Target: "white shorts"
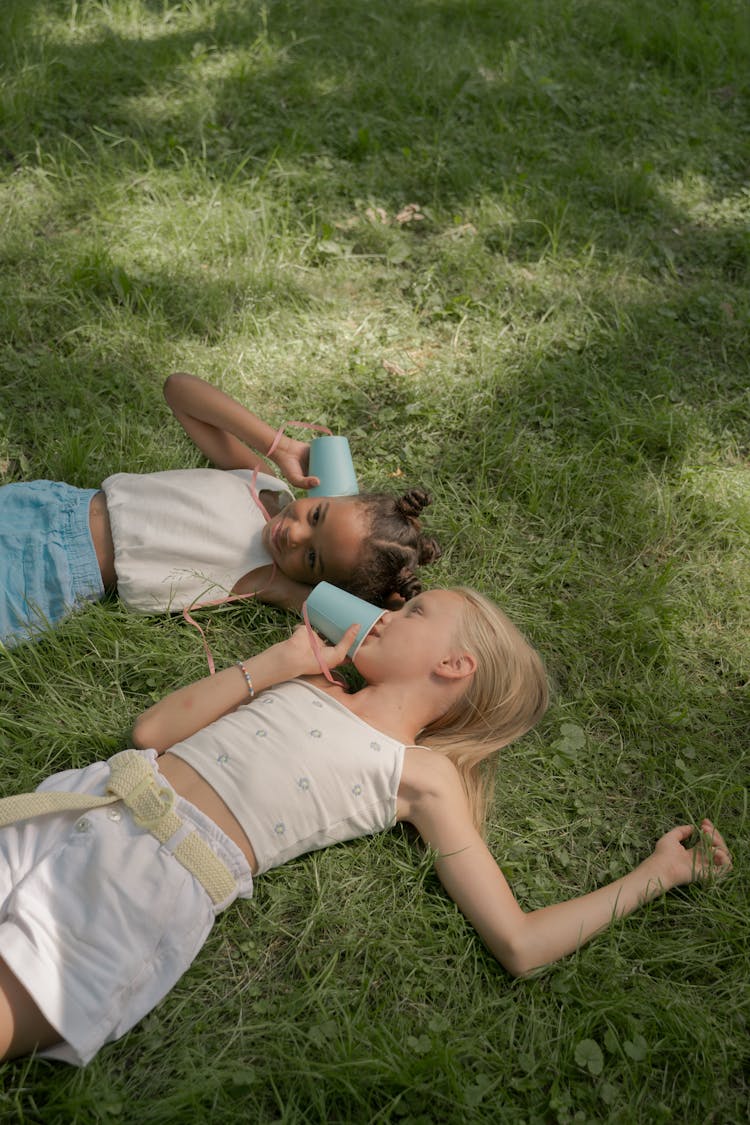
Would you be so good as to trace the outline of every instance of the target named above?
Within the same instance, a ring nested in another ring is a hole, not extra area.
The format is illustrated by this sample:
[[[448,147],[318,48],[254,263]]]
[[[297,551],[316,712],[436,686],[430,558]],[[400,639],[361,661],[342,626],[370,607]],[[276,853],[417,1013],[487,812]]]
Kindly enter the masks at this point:
[[[84,812],[46,815],[0,830],[0,955],[59,1034],[62,1041],[39,1054],[84,1066],[105,1043],[116,1040],[146,1015],[169,991],[193,961],[211,931],[215,916],[237,897],[251,897],[253,883],[250,868],[242,852],[208,817],[177,795],[173,808],[185,823],[173,839],[163,845],[147,831],[137,826],[123,803]],[[196,829],[237,880],[237,893],[216,907],[198,880],[170,853],[189,830]],[[82,770],[70,770],[46,779],[39,789],[104,794],[109,776],[108,762],[98,762]],[[153,750],[143,753],[154,762]]]

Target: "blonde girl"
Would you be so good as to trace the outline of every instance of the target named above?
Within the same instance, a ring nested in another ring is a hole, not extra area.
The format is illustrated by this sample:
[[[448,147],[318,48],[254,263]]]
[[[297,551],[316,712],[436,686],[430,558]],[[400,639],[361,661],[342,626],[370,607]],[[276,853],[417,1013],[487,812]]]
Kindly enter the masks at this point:
[[[436,855],[436,870],[445,888],[507,971],[518,975],[570,953],[611,922],[672,887],[730,869],[730,858],[721,835],[704,820],[700,845],[684,847],[692,827],[679,826],[661,838],[654,852],[628,875],[584,896],[525,913],[480,835],[484,767],[492,754],[531,728],[547,707],[546,677],[538,655],[501,611],[469,589],[422,592],[399,611],[385,614],[356,652],[354,661],[366,684],[355,694],[324,678],[302,627],[284,642],[168,696],[140,716],[133,731],[138,750],[48,779],[36,794],[0,801],[0,904],[0,1055],[13,1056],[33,1051],[83,1066],[105,1044],[125,1033],[161,999],[193,961],[219,912],[237,897],[250,897],[255,877],[305,852],[410,821]],[[320,650],[328,669],[342,663],[358,628],[353,626],[338,645]]]

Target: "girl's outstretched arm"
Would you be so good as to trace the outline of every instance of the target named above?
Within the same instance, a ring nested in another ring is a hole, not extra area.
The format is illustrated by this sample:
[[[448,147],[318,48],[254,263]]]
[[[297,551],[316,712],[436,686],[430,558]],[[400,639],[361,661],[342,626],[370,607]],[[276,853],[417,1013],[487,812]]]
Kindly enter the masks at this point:
[[[138,748],[152,748],[161,753],[249,701],[250,697],[246,674],[250,677],[255,694],[275,684],[301,676],[320,674],[320,667],[310,645],[305,626],[299,626],[291,637],[242,662],[244,669],[235,665],[176,690],[137,717],[133,729],[133,745]],[[357,634],[358,626],[352,625],[336,646],[320,641],[320,654],[329,668],[333,669],[346,659],[347,651]]]
[[[189,436],[205,456],[221,469],[251,469],[268,470],[268,464],[256,451],[268,451],[277,432],[231,396],[196,376],[186,373],[174,373],[166,379],[164,387],[165,398],[172,411]],[[307,475],[309,445],[283,436],[272,458],[292,485],[302,488],[309,488],[318,483],[318,479]]]
[[[731,869],[731,858],[723,838],[708,819],[701,822],[701,839],[692,849],[683,846],[694,830],[689,824],[672,829],[659,840],[653,854],[625,876],[586,895],[526,913],[519,906],[503,874],[472,823],[464,796],[444,765],[454,769],[446,759],[439,759],[438,779],[414,798],[413,807],[404,809],[403,819],[410,820],[430,846],[440,854],[435,867],[444,887],[477,930],[489,949],[512,975],[521,975],[573,952],[617,918],[623,917],[647,902],[678,885],[725,874]]]

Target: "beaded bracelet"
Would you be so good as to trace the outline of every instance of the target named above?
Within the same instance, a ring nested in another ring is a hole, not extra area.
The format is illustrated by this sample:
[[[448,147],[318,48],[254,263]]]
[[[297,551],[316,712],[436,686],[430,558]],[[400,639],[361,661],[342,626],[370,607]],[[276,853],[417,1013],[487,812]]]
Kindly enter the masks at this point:
[[[241,671],[245,679],[249,693],[250,699],[253,699],[255,695],[255,691],[251,677],[245,666],[244,662],[240,660],[236,665]]]

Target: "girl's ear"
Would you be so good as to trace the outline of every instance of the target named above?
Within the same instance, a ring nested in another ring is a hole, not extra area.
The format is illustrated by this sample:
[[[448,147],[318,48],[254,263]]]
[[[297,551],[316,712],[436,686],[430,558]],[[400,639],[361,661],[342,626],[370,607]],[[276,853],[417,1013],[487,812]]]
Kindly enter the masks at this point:
[[[464,651],[452,654],[442,659],[434,671],[438,676],[446,679],[457,680],[473,676],[477,666],[476,658],[471,653]]]

